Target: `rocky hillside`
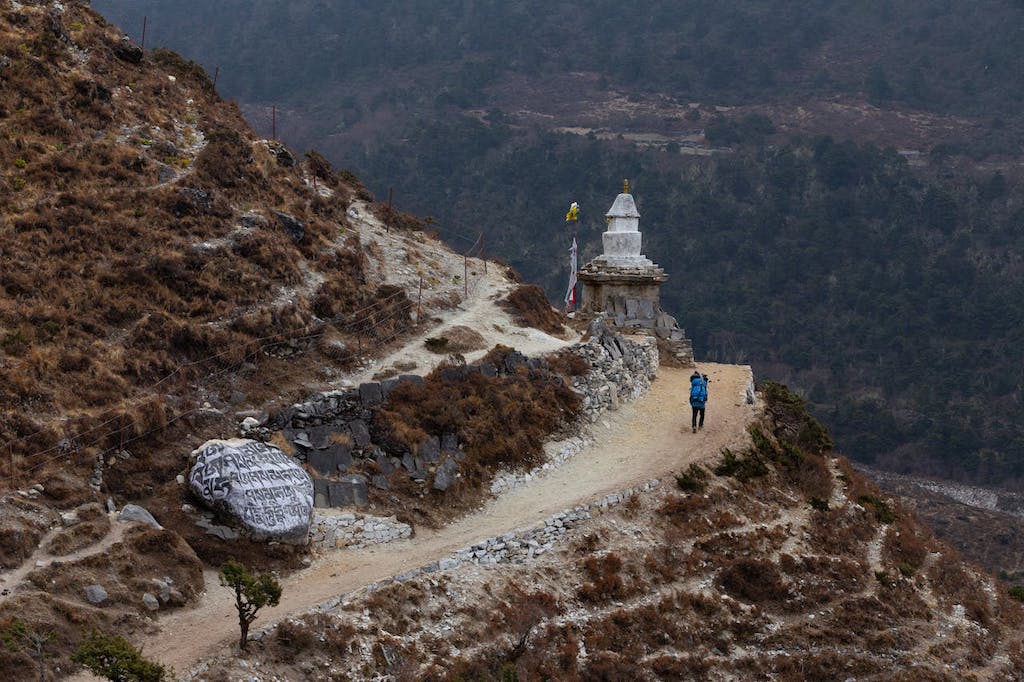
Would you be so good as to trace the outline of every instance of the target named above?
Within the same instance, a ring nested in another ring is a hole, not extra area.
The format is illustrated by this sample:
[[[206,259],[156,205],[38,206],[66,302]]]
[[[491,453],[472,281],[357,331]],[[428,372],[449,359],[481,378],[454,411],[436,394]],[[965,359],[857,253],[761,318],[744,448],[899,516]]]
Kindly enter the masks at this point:
[[[890,501],[830,449],[829,437],[804,411],[804,402],[776,383],[762,387],[766,408],[761,420],[750,429],[752,446],[688,468],[669,486],[635,489],[592,505],[552,517],[536,538],[514,534],[479,543],[452,560],[414,570],[326,604],[327,609],[288,619],[265,632],[251,655],[212,662],[202,678],[262,680],[335,678],[413,680],[463,680],[876,679],[922,680],[1017,679],[1024,668],[1024,608],[1007,595],[1005,588],[937,540],[906,510]]]

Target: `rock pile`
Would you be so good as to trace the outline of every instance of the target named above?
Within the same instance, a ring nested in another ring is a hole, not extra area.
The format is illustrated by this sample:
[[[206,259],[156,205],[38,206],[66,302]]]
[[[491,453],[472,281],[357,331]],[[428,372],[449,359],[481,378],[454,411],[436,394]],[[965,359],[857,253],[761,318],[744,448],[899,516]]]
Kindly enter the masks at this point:
[[[353,513],[327,514],[315,512],[311,532],[311,540],[313,544],[327,549],[340,548],[357,549],[378,544],[384,544],[394,540],[410,538],[412,534],[412,528],[407,524],[399,521],[393,516],[385,518]]]
[[[402,444],[392,443],[373,430],[373,413],[396,388],[406,382],[423,383],[423,377],[408,374],[378,382],[363,383],[357,388],[319,393],[303,403],[295,404],[261,420],[248,416],[239,427],[242,435],[266,441],[279,429],[294,447],[296,460],[309,465],[314,477],[314,504],[318,508],[360,506],[368,503],[368,485],[383,490],[389,489],[389,477],[396,471],[403,470],[414,480],[429,484],[436,490],[446,490],[458,478],[458,462],[463,458],[456,434],[431,437],[413,453]],[[370,468],[374,473],[357,473]],[[369,468],[360,465],[373,461]]]
[[[583,395],[583,410],[588,420],[593,424],[605,409],[617,409],[621,400],[635,400],[647,391],[659,368],[657,341],[652,337],[640,337],[628,338],[610,329],[600,317],[591,322],[590,338],[586,343],[573,346],[570,351],[584,360],[592,369],[587,375],[574,378],[572,388]]]

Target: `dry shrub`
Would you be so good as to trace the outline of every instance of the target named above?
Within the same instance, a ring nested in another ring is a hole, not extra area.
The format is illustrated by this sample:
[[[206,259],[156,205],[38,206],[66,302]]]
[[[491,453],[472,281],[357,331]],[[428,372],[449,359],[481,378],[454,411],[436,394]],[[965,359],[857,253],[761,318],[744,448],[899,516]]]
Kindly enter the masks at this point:
[[[222,127],[207,132],[208,144],[200,153],[194,164],[195,178],[208,187],[236,188],[250,180],[250,167],[253,160],[250,146],[237,131]]]
[[[569,349],[562,349],[545,357],[551,370],[566,377],[573,377],[586,376],[591,371],[591,367],[587,361]]]
[[[527,592],[514,583],[510,583],[502,601],[492,619],[489,629],[490,634],[507,636],[510,640],[511,648],[506,657],[514,662],[526,651],[532,634],[544,621],[563,611],[557,597],[551,593],[540,591]]]
[[[845,652],[826,651],[812,653],[798,652],[794,655],[773,657],[763,664],[763,672],[772,679],[788,682],[803,682],[807,680],[860,679],[883,673],[889,680],[888,674],[892,671],[890,662],[877,662],[872,656],[852,654]],[[924,680],[928,677],[914,677],[915,680]]]
[[[867,514],[856,509],[854,505],[848,504],[823,512],[812,514],[807,529],[809,542],[821,552],[838,556],[847,555],[862,556],[866,548],[866,542],[875,536],[875,528]]]
[[[443,338],[447,340],[444,344],[443,352],[448,353],[466,353],[479,350],[484,350],[487,346],[487,341],[480,333],[466,326],[456,325],[445,330]]]
[[[779,567],[792,584],[799,584],[797,600],[801,605],[810,608],[854,594],[866,588],[868,572],[865,564],[843,557],[813,556],[794,556],[784,553],[779,556]]]
[[[563,330],[564,317],[553,308],[547,299],[543,289],[536,285],[521,285],[511,292],[504,303],[520,326],[536,328],[553,335],[560,335]]]
[[[795,444],[800,450],[819,455],[833,448],[834,444],[824,427],[808,413],[806,401],[783,385],[776,382],[767,381],[759,387],[765,401],[767,415],[772,420],[772,431],[780,441],[784,440]]]
[[[514,374],[486,378],[475,367],[442,367],[430,374],[422,384],[402,383],[389,396],[387,401],[374,417],[374,424],[384,446],[412,451],[427,436],[441,437],[447,433],[457,434],[468,456],[463,469],[470,470],[475,463],[489,468],[499,465],[519,467],[533,465],[541,460],[543,441],[578,410],[579,399],[560,378],[546,371],[521,369]]]
[[[901,513],[897,521],[887,532],[883,548],[883,558],[891,564],[897,566],[901,572],[914,572],[922,567],[934,542],[931,534],[911,517]]]
[[[926,575],[941,603],[948,607],[954,604],[962,604],[966,609],[970,603],[975,609],[975,613],[967,613],[981,624],[987,623],[991,616],[988,596],[979,584],[979,574],[972,570],[949,548],[938,555],[935,561],[929,566]]]
[[[581,600],[594,603],[599,603],[613,599],[620,598],[626,593],[625,583],[619,573],[622,567],[622,561],[620,557],[612,552],[601,557],[589,556],[583,561],[583,569],[586,575],[586,581],[579,588],[578,595]]]
[[[294,662],[300,655],[305,659],[312,653],[326,654],[332,657],[342,656],[347,652],[356,631],[350,624],[336,617],[321,613],[304,614],[299,619],[287,619],[281,622],[275,627],[271,638],[264,639],[272,657],[287,662]]]
[[[706,679],[711,668],[711,664],[703,656],[682,654],[677,656],[666,655],[656,657],[650,661],[651,670],[661,679],[669,680],[700,679]]]
[[[742,557],[734,560],[723,568],[719,577],[720,586],[732,596],[757,604],[770,604],[783,602],[791,598],[792,594],[777,566],[771,562],[759,559]]]
[[[632,659],[610,652],[602,651],[589,656],[586,664],[580,674],[580,679],[584,682],[620,682],[624,680],[643,679],[642,669]]]

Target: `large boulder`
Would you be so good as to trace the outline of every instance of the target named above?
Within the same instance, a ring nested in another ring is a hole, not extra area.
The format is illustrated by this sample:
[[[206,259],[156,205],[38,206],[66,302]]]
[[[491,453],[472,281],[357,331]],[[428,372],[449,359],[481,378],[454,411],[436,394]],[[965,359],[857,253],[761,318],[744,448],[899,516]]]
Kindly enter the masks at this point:
[[[308,474],[292,459],[272,445],[247,439],[210,440],[193,452],[189,483],[191,491],[207,505],[235,517],[253,539],[276,540],[299,544],[307,543],[313,508],[313,483]]]

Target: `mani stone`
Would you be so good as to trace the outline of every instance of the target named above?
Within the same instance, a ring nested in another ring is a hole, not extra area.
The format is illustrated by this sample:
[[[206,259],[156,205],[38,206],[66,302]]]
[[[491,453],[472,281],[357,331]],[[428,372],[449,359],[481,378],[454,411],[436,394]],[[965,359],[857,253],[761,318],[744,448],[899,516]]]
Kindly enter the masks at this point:
[[[247,439],[210,440],[192,453],[189,485],[192,492],[210,508],[224,512],[236,519],[255,540],[276,540],[296,544],[306,544],[312,519],[313,497],[313,483],[309,476],[296,462],[272,445]]]

